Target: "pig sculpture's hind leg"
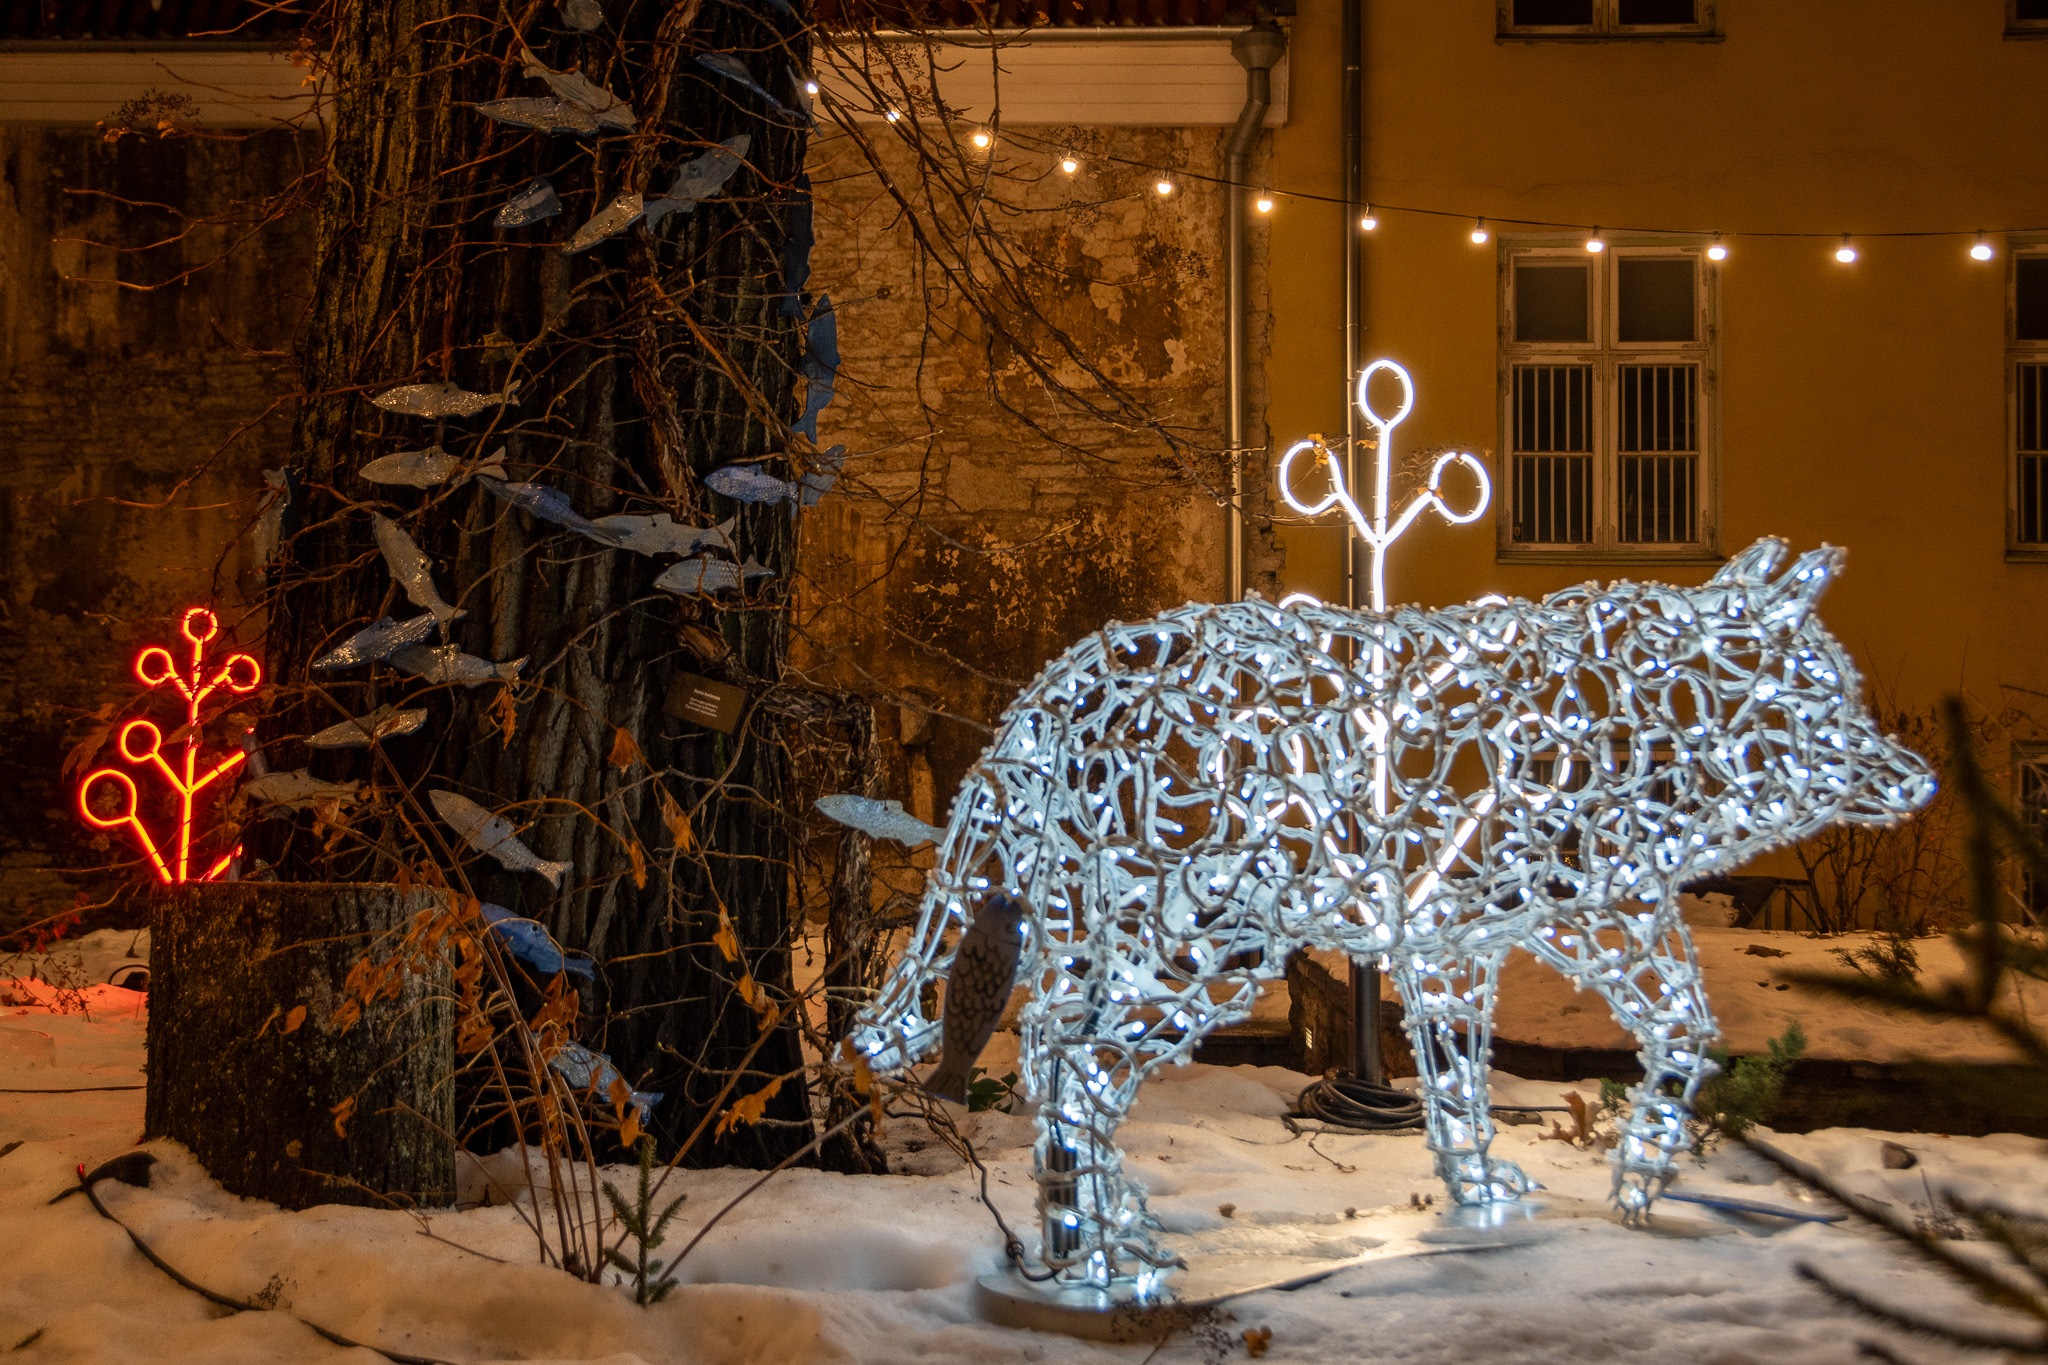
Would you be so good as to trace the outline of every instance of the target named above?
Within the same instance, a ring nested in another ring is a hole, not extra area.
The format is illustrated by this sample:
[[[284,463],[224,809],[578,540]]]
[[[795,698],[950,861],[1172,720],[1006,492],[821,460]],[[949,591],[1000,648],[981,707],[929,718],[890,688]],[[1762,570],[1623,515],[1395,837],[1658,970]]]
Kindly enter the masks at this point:
[[[1489,1112],[1488,1097],[1493,1003],[1503,954],[1432,962],[1417,970],[1413,956],[1390,970],[1402,999],[1425,1107],[1428,1143],[1450,1195],[1458,1204],[1483,1204],[1518,1198],[1530,1185],[1516,1165],[1489,1155],[1495,1131]]]

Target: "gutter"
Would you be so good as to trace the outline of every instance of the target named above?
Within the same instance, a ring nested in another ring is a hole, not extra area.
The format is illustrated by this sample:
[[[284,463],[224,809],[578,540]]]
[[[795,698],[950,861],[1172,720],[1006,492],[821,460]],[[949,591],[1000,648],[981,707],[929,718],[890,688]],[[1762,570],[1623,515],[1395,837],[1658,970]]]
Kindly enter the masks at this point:
[[[1226,390],[1225,443],[1232,465],[1230,504],[1226,516],[1226,601],[1241,600],[1246,589],[1246,543],[1244,463],[1248,422],[1248,353],[1247,208],[1251,157],[1271,103],[1271,71],[1285,53],[1287,39],[1270,20],[1264,20],[1234,37],[1231,52],[1247,73],[1246,102],[1225,144],[1223,169],[1226,201],[1224,270],[1226,315],[1225,384]]]

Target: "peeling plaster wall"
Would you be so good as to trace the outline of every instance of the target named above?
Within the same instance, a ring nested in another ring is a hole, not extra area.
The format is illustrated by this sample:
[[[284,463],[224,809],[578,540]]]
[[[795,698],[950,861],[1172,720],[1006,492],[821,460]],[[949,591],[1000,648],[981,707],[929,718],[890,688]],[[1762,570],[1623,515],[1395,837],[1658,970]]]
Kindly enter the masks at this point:
[[[844,147],[822,140],[813,156],[819,238],[811,286],[838,299],[845,365],[819,435],[851,452],[838,493],[807,515],[801,661],[824,680],[903,700],[887,789],[922,817],[942,821],[959,780],[987,742],[986,727],[1047,660],[1110,619],[1135,619],[1224,590],[1223,326],[1222,201],[1218,188],[1183,175],[1169,199],[1155,194],[1152,174],[1090,155],[1076,178],[1048,169],[1046,155],[1020,147],[1011,162],[1026,178],[1005,191],[1028,211],[1004,219],[1018,256],[1039,266],[1027,279],[1045,324],[1071,338],[1084,360],[1054,365],[1051,380],[1087,394],[1102,392],[1087,366],[1125,387],[1189,446],[1177,455],[1156,434],[1083,418],[1017,356],[995,343],[938,271],[923,268],[908,226]],[[1120,129],[1071,140],[1138,162],[1218,174],[1222,136],[1216,129]],[[891,154],[885,164],[897,184],[912,183],[909,157]],[[944,714],[929,726],[916,715],[922,705]],[[1058,145],[1060,130],[1033,130]]]
[[[259,466],[278,463],[289,435],[289,408],[263,415],[290,385],[279,358],[254,353],[282,348],[302,296],[309,242],[285,229],[261,229],[222,265],[160,290],[84,281],[152,282],[207,264],[251,228],[199,228],[160,252],[124,254],[89,242],[138,245],[173,237],[185,226],[165,210],[124,207],[107,196],[174,205],[196,217],[277,192],[297,170],[296,146],[286,138],[104,142],[90,129],[0,127],[0,426],[7,454],[0,477],[0,726],[8,781],[0,788],[0,929],[62,910],[80,889],[98,900],[116,879],[56,875],[129,856],[128,845],[90,838],[71,812],[75,778],[61,781],[58,769],[95,709],[137,694],[130,664],[140,644],[176,641],[175,612],[197,601],[220,601],[225,620],[246,588],[241,557],[222,550],[253,513]]]

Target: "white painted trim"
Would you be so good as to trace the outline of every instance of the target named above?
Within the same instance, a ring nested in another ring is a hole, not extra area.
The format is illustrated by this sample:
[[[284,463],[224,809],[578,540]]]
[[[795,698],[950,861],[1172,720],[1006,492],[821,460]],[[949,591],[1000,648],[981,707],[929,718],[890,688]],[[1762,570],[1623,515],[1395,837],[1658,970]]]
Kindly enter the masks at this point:
[[[843,41],[836,53],[824,42],[815,51],[823,89],[864,121],[879,121],[883,115],[870,90],[848,68],[857,62],[886,74],[890,60],[908,77],[914,95],[935,95],[964,119],[986,123],[998,113],[1005,126],[1227,126],[1235,124],[1246,99],[1246,74],[1230,51],[1233,30],[1201,30],[1182,36],[1089,38],[1054,29],[1041,38],[966,41],[888,34],[873,37],[865,50],[856,38]],[[1272,74],[1272,101],[1264,126],[1284,126],[1288,112],[1288,63],[1284,57]]]
[[[111,51],[101,44],[79,50],[0,51],[0,124],[91,125],[111,117],[120,106],[151,89],[190,96],[199,106],[198,122],[209,127],[252,127],[269,125],[305,112],[312,102],[305,69],[293,66],[284,55],[248,50]]]

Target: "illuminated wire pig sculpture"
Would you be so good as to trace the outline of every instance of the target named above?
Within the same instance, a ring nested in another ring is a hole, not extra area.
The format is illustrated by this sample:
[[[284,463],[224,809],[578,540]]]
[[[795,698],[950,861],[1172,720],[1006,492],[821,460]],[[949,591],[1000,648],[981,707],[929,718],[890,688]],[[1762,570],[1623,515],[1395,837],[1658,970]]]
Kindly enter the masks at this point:
[[[1406,1013],[1437,1170],[1459,1204],[1513,1199],[1530,1187],[1521,1171],[1490,1153],[1487,1072],[1495,988],[1507,951],[1519,946],[1601,996],[1637,1041],[1644,1072],[1612,1155],[1618,1204],[1639,1217],[1667,1181],[1716,1030],[1677,901],[1680,884],[1841,823],[1893,823],[1921,807],[1934,791],[1926,763],[1876,729],[1851,660],[1812,612],[1843,553],[1823,546],[1783,568],[1783,542],[1760,540],[1695,589],[1623,582],[1570,588],[1538,602],[1492,599],[1448,610],[1359,611],[1311,603],[1190,605],[1143,624],[1112,623],[1058,657],[1016,700],[956,800],[911,943],[853,1033],[873,1070],[898,1072],[934,1050],[941,1028],[919,1005],[925,986],[946,975],[959,933],[993,891],[1024,900],[1022,1075],[1038,1114],[1039,1266],[1064,1283],[1147,1288],[1173,1260],[1115,1141],[1143,1079],[1164,1062],[1185,1062],[1205,1033],[1250,1015],[1261,982],[1280,976],[1289,953],[1307,945],[1385,961]]]

